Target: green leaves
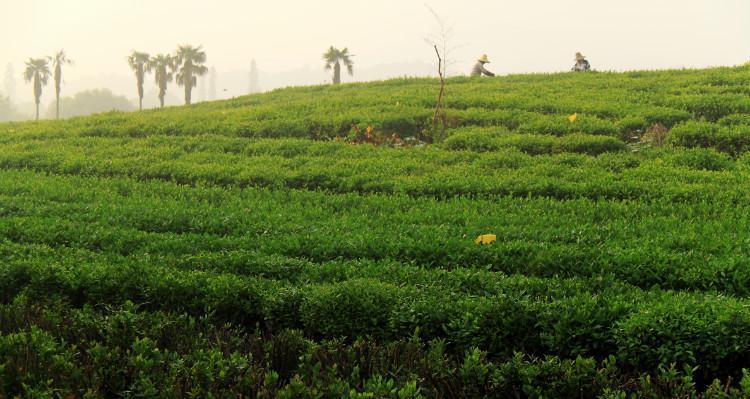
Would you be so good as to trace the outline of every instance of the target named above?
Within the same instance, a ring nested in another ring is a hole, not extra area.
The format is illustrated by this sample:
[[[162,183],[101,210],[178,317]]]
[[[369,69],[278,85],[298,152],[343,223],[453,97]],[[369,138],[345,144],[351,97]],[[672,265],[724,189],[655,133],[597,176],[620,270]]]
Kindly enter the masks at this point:
[[[747,99],[743,98],[746,67],[717,70],[515,76],[481,82],[457,77],[449,82],[448,139],[436,145],[424,145],[434,94],[433,79],[407,79],[341,86],[296,88],[191,107],[131,114],[111,113],[67,121],[0,125],[0,391],[0,397],[67,397],[158,396],[172,397],[407,398],[448,397],[692,397],[740,397],[749,384],[733,387],[750,365],[750,262],[750,227]],[[420,144],[398,148],[347,144],[333,139],[347,134],[355,125]],[[625,146],[653,123],[674,147]],[[474,246],[473,238],[491,232],[498,239],[490,246]]]

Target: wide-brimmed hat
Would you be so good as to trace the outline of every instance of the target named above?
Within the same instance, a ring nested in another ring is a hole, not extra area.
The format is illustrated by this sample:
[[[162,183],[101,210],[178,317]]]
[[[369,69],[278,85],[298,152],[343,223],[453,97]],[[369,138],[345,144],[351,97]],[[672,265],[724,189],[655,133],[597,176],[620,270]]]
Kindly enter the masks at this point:
[[[488,56],[485,54],[477,60],[480,62],[485,63],[490,63],[489,59],[488,61]]]
[[[581,52],[577,52],[575,56],[575,58],[578,62],[578,60],[582,60],[586,58],[585,57]]]

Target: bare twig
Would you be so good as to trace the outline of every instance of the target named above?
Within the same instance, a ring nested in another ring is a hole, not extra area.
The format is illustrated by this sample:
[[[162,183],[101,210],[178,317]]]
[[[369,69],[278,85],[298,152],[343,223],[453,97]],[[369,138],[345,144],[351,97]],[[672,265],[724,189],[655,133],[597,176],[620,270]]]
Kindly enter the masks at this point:
[[[451,63],[450,58],[450,54],[455,48],[450,45],[453,37],[453,27],[446,22],[436,11],[427,4],[424,5],[433,16],[437,24],[437,32],[424,40],[433,47],[438,59],[438,73],[440,80],[440,88],[434,113],[431,140],[439,140],[444,137],[447,126],[446,99],[446,80],[448,76],[448,68]]]
[[[452,59],[452,53],[460,47],[452,44],[455,35],[453,24],[450,24],[435,11],[429,4],[425,4],[425,6],[434,18],[436,23],[436,31],[432,34],[424,39],[427,44],[434,46],[438,46],[443,59],[442,67],[441,71],[446,78],[449,74],[448,71],[449,67],[455,64]]]
[[[443,60],[437,45],[433,45],[438,59],[438,72],[440,80],[440,89],[436,105],[435,113],[433,119],[433,130],[438,131],[438,123],[442,121],[441,133],[444,133],[446,126],[446,118],[444,102],[445,90],[445,73]]]

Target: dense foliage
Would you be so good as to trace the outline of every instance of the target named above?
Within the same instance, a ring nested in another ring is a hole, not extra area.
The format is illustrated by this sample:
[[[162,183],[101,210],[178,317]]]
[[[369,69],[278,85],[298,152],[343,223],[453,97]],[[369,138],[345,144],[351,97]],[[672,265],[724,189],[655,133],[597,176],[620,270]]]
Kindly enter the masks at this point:
[[[220,102],[128,114],[118,112],[56,122],[0,124],[0,397],[472,398],[476,397],[743,398],[750,394],[750,160],[750,69],[744,67],[688,71],[538,75],[485,79],[454,78],[448,82],[448,116],[453,127],[443,139],[429,129],[436,81],[413,79],[329,87],[294,88]],[[492,245],[475,245],[475,237],[492,233],[498,238]],[[365,131],[379,147],[351,139]]]

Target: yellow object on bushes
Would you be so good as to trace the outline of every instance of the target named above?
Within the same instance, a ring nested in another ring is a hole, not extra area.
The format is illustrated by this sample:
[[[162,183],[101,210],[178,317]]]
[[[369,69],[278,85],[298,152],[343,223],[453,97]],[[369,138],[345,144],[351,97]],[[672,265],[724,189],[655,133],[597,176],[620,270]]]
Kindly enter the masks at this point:
[[[578,117],[577,113],[574,113],[568,117],[568,120],[572,123],[576,122]]]
[[[489,245],[497,241],[497,236],[494,234],[485,234],[487,235],[482,235],[478,236],[475,240],[476,245]]]

